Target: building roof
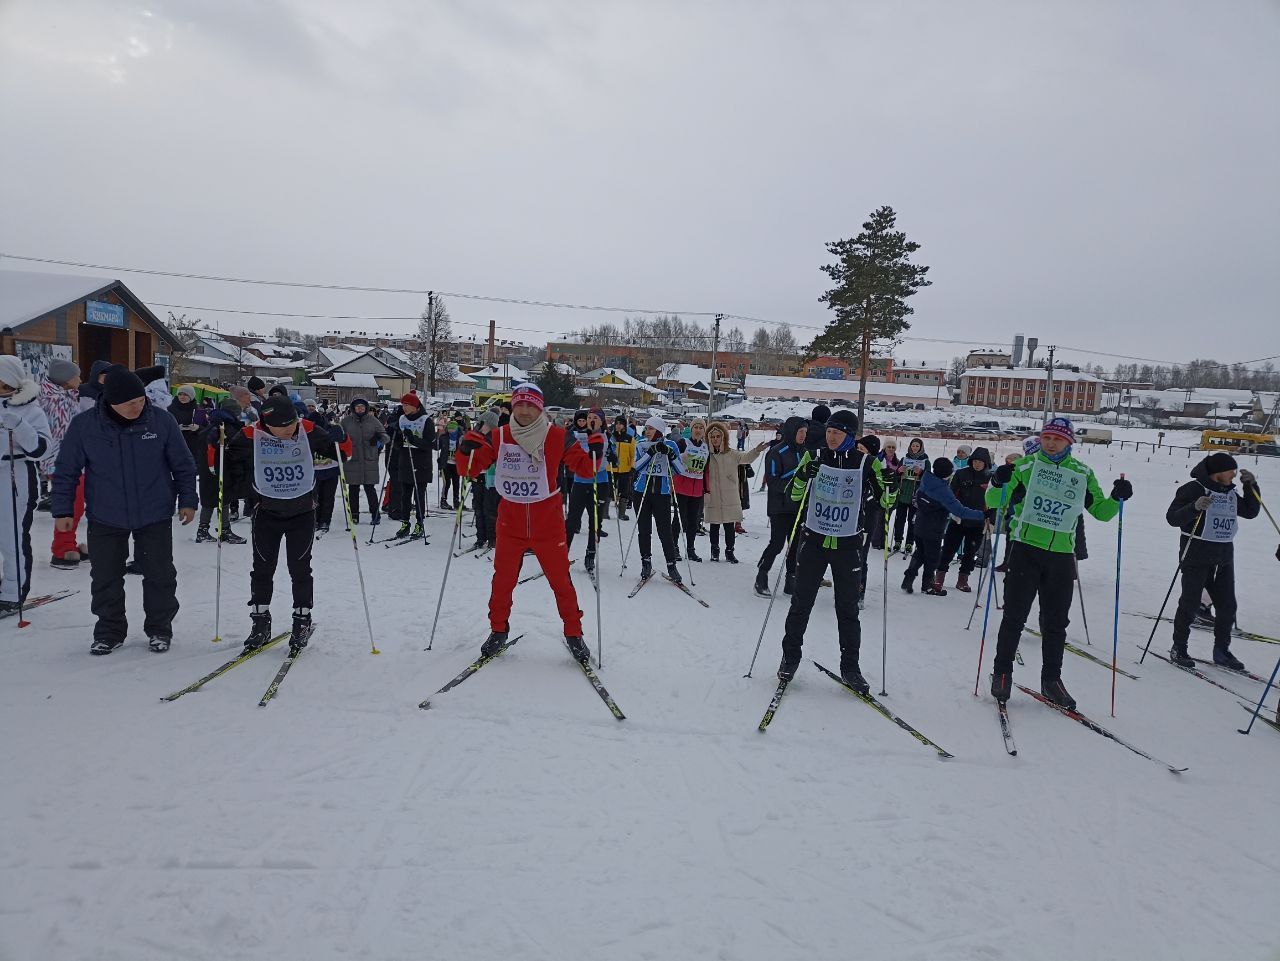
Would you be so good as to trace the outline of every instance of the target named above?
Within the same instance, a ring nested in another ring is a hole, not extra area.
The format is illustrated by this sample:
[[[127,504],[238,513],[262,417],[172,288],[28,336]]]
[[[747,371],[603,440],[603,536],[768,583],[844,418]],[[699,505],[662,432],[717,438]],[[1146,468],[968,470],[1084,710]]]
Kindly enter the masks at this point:
[[[316,346],[316,354],[323,359],[329,369],[340,366],[363,355],[366,351],[344,348]]]
[[[313,378],[312,383],[317,386],[328,386],[348,388],[365,388],[378,389],[379,386],[374,374],[334,372],[328,376]]]
[[[745,389],[786,391],[799,396],[814,396],[857,395],[859,388],[858,380],[838,380],[825,378],[776,376],[747,374]],[[867,381],[867,393],[879,396],[893,396],[934,400],[938,393],[936,386],[917,384],[902,384],[877,381]]]
[[[491,364],[472,372],[470,376],[476,379],[499,377],[508,377],[512,380],[528,380],[527,372],[511,364]]]
[[[287,359],[291,359],[295,351],[289,348],[283,347],[279,344],[264,342],[255,342],[247,345],[246,349],[254,351],[266,357],[278,357]]]
[[[967,368],[961,376],[976,376],[1010,378],[1017,378],[1027,380],[1045,380],[1048,375],[1047,369],[1038,367],[1022,367],[1012,368],[994,365],[990,367]],[[1054,382],[1079,381],[1102,383],[1100,379],[1090,374],[1081,373],[1065,368],[1055,368],[1053,374]]]
[[[174,350],[181,350],[183,346],[174,333],[138,298],[120,281],[111,277],[20,271],[0,270],[0,327],[11,327],[17,332],[21,326],[86,298],[112,291],[130,306]]]
[[[605,377],[612,376],[621,381],[623,385],[635,388],[642,388],[661,392],[647,383],[636,378],[621,368],[602,367],[582,375],[587,379],[596,384]],[[614,384],[615,388],[622,385]]]
[[[657,379],[675,381],[684,385],[707,384],[711,381],[711,370],[691,364],[675,363],[669,363],[661,366],[655,375]]]

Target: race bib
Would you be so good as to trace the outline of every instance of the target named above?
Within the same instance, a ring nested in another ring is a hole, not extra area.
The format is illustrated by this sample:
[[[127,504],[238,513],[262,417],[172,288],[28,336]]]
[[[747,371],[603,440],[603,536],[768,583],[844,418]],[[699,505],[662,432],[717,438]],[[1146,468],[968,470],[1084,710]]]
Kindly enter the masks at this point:
[[[693,475],[699,475],[704,474],[708,458],[705,453],[696,452],[689,452],[685,456],[683,461],[686,473]]]
[[[1233,541],[1237,527],[1237,499],[1234,490],[1225,492],[1214,492],[1209,494],[1211,502],[1205,512],[1199,537],[1206,541],[1226,543]]]
[[[424,434],[425,427],[429,418],[423,417],[412,419],[405,415],[402,415],[399,420],[398,425],[402,434],[413,434],[420,441]]]
[[[1087,490],[1086,475],[1065,469],[1057,465],[1038,460],[1032,469],[1020,515],[1020,523],[1056,532],[1074,532],[1077,521],[1083,510]]]
[[[644,472],[647,476],[663,478],[670,476],[671,469],[670,460],[670,449],[664,444],[659,443],[653,449],[660,452],[651,456]]]
[[[863,469],[841,469],[822,464],[809,486],[809,502],[805,523],[807,528],[821,535],[835,537],[849,537],[857,534],[863,484]]]
[[[277,439],[265,429],[255,429],[253,434],[254,450],[254,488],[261,496],[284,500],[295,498],[311,492],[314,487],[314,463],[306,432],[300,424],[295,438],[284,440]]]
[[[528,504],[540,502],[556,495],[548,485],[546,465],[536,461],[518,444],[501,443],[493,474],[496,488],[500,496],[515,503]]]

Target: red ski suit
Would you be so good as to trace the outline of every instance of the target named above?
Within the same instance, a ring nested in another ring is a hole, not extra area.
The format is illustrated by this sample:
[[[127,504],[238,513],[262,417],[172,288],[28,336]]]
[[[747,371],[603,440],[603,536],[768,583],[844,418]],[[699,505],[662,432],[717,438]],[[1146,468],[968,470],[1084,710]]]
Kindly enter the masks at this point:
[[[551,424],[543,447],[549,497],[539,502],[527,504],[502,499],[498,511],[489,614],[491,631],[508,632],[513,592],[519,578],[526,550],[532,551],[540,564],[554,593],[566,637],[582,636],[582,614],[570,575],[565,522],[557,480],[561,461],[576,475],[586,478],[594,476],[590,454],[560,426]],[[497,460],[499,444],[517,445],[507,424],[486,437],[474,431],[467,434],[467,438],[481,443],[469,460],[460,453],[457,459],[459,470],[472,479],[485,472]]]

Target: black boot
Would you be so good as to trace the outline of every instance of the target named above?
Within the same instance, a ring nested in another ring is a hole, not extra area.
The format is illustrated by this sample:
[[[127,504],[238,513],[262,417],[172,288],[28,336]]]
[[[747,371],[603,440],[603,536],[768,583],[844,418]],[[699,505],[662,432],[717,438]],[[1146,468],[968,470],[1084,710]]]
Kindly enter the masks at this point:
[[[696,550],[690,545],[687,550],[687,556],[690,561],[699,563],[703,562],[703,558],[697,554]]]
[[[1218,666],[1234,671],[1242,671],[1245,669],[1243,664],[1230,651],[1226,646],[1215,645],[1213,652],[1213,663]]]
[[[787,595],[793,594],[795,582],[794,574],[790,572],[787,572],[784,577],[783,592]]]
[[[674,562],[668,565],[668,576],[675,584],[682,584],[682,579],[677,566]]]
[[[1011,695],[1012,681],[1010,672],[997,672],[992,674],[991,693],[994,699],[1002,703],[1007,703]]]
[[[269,608],[262,606],[256,606],[251,614],[252,628],[249,635],[244,642],[243,653],[250,653],[259,649],[272,639],[272,620]]]
[[[582,664],[589,664],[590,656],[589,650],[581,636],[570,636],[565,638],[566,643],[573,657]]]
[[[1076,711],[1076,703],[1064,686],[1060,677],[1048,679],[1042,677],[1041,690],[1042,695],[1053,703],[1067,710]]]
[[[481,647],[481,657],[493,657],[502,647],[507,642],[509,635],[509,631],[492,631]]]
[[[725,558],[728,563],[733,564],[739,563],[735,555],[735,550],[732,548],[726,548],[725,553]]]
[[[710,551],[710,560],[717,563],[720,559],[720,549],[718,545],[712,545]]]
[[[647,579],[653,576],[653,566],[650,558],[642,558],[640,575],[642,579]]]
[[[314,630],[310,608],[295,608],[293,614],[291,635],[289,640],[290,656],[297,656],[306,646]]]
[[[584,558],[584,564],[586,571],[590,574],[594,575],[595,571],[595,553],[588,551]]]
[[[107,655],[123,644],[123,640],[108,640],[104,639],[94,641],[91,646],[90,653],[94,655]]]
[[[784,654],[779,666],[777,674],[779,680],[783,680],[790,681],[794,676],[800,662],[799,656],[792,661]]]
[[[1189,655],[1186,640],[1180,642],[1175,640],[1170,651],[1170,660],[1177,666],[1190,669],[1194,669],[1196,661]]]
[[[756,594],[763,596],[771,596],[771,592],[768,577],[768,572],[763,568],[758,568],[757,574],[754,587]]]
[[[161,653],[166,652],[170,649],[172,641],[171,636],[158,634],[149,635],[148,642],[149,649],[153,652]]]
[[[905,574],[901,586],[902,591],[909,594],[914,594],[914,575],[910,574]]]
[[[870,688],[869,684],[861,673],[859,667],[855,666],[846,668],[842,668],[840,675],[842,681],[859,693],[864,695],[869,694]]]
[[[198,543],[212,542],[216,539],[214,537],[210,532],[208,526],[200,526],[197,530],[195,541]]]

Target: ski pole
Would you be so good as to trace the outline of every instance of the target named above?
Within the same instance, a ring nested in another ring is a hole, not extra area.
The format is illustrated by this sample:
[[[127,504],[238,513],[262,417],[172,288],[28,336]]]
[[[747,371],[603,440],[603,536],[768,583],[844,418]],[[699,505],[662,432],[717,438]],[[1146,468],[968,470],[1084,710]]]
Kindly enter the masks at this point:
[[[21,573],[23,562],[20,540],[18,502],[18,487],[15,460],[15,448],[12,427],[8,432],[13,522],[14,526],[14,570],[13,574],[17,589],[19,609],[18,616],[18,628],[26,628],[30,622],[25,620],[24,608],[25,600]]]
[[[880,696],[886,696],[887,648],[887,602],[889,581],[888,576],[889,550],[890,512],[885,511],[885,528],[883,550],[882,615],[882,689],[879,693]]]
[[[970,631],[976,611],[981,608],[981,599],[986,578],[990,556],[990,530],[984,524],[983,539],[983,546],[988,554],[988,563],[984,563],[979,570],[979,579],[974,604],[971,609],[968,622],[965,629]]]
[[[1117,671],[1119,621],[1120,607],[1120,582],[1123,535],[1123,520],[1125,500],[1121,499],[1119,503],[1119,508],[1117,532],[1117,548],[1115,602],[1113,633],[1113,645],[1111,707],[1111,716],[1115,718],[1115,695]],[[1122,471],[1119,478],[1123,480],[1125,475]]]
[[[626,550],[623,555],[622,566],[619,576],[622,577],[627,565],[627,560],[632,545],[635,539],[640,523],[640,515],[642,511],[652,475],[646,471],[645,480],[639,507],[636,511],[636,521],[631,536],[628,541]]]
[[[222,550],[224,535],[224,500],[225,424],[219,424],[218,482],[218,535],[216,565],[215,611],[215,632],[212,642],[217,643],[221,641],[220,628],[220,602],[222,571]]]
[[[463,509],[463,495],[466,489],[466,483],[470,478],[475,450],[473,449],[468,456],[466,476],[463,481],[457,501],[455,523],[454,528],[451,534],[444,572],[428,645],[425,650],[430,651],[433,645],[452,559],[455,539],[460,542],[460,533]]]
[[[809,483],[807,480],[793,525],[787,540],[786,548],[782,555],[782,563],[775,577],[770,596],[770,600],[748,671],[743,678],[751,678],[754,667],[765,633],[767,625],[786,566],[786,562],[791,550],[793,541],[796,535],[800,520],[804,513],[805,502],[809,491]]]
[[[1277,533],[1280,533],[1280,524],[1278,524],[1263,501],[1256,486],[1253,492],[1260,506],[1277,531]]]
[[[1269,679],[1262,695],[1246,729],[1238,729],[1238,733],[1248,735],[1262,708],[1266,697],[1269,693],[1276,680],[1277,674],[1280,670],[1280,659],[1278,659],[1275,667]]]
[[[602,667],[602,623],[599,578],[599,566],[600,562],[599,537],[598,471],[596,455],[592,451],[593,480],[592,484],[594,529],[592,533],[593,540],[591,544],[592,550],[596,557],[596,569],[591,574],[596,596],[597,628],[597,664]]]
[[[1202,521],[1205,515],[1201,512],[1193,523],[1191,534],[1187,535],[1187,542],[1183,549],[1165,598],[1156,616],[1154,624],[1138,663],[1142,664],[1156,633],[1159,628],[1163,614],[1178,578],[1192,542],[1195,537],[1196,528]]]
[[[690,556],[694,549],[697,533],[697,524],[694,516],[695,512],[693,507],[694,499],[691,495],[689,499],[690,507],[690,522],[691,528],[683,531],[686,541],[685,559],[690,586],[696,586],[692,576],[692,560]],[[679,495],[674,493],[674,486],[673,493],[676,500],[676,506],[677,514],[680,514]]]
[[[980,682],[982,665],[989,622],[989,618],[995,583],[995,570],[1008,490],[1010,484],[1006,483],[1001,489],[1001,497],[997,515],[997,524],[992,543],[991,556],[989,560],[990,569],[987,582],[987,591],[977,673],[975,680],[974,696],[978,696],[978,689]]]
[[[387,461],[387,473],[382,486],[382,490],[379,495],[378,499],[379,509],[382,510],[383,502],[386,497],[391,476],[390,455],[394,453],[394,443],[393,441]],[[371,525],[370,536],[366,544],[371,545],[375,543],[374,538],[376,534],[377,521],[375,520]]]
[[[349,498],[344,498],[344,509],[350,531],[357,570],[358,578],[371,648],[370,653],[376,655],[381,653],[375,645],[370,612],[368,604],[367,595],[358,548],[358,537],[355,524],[353,520]],[[345,473],[345,458],[340,447],[337,451],[341,486],[346,490],[347,484]]]
[[[1078,562],[1073,555],[1074,567],[1075,586],[1078,592],[1081,610],[1081,614],[1087,645],[1091,646],[1091,638],[1087,621],[1087,613],[1083,591],[1083,586],[1080,579]]]

